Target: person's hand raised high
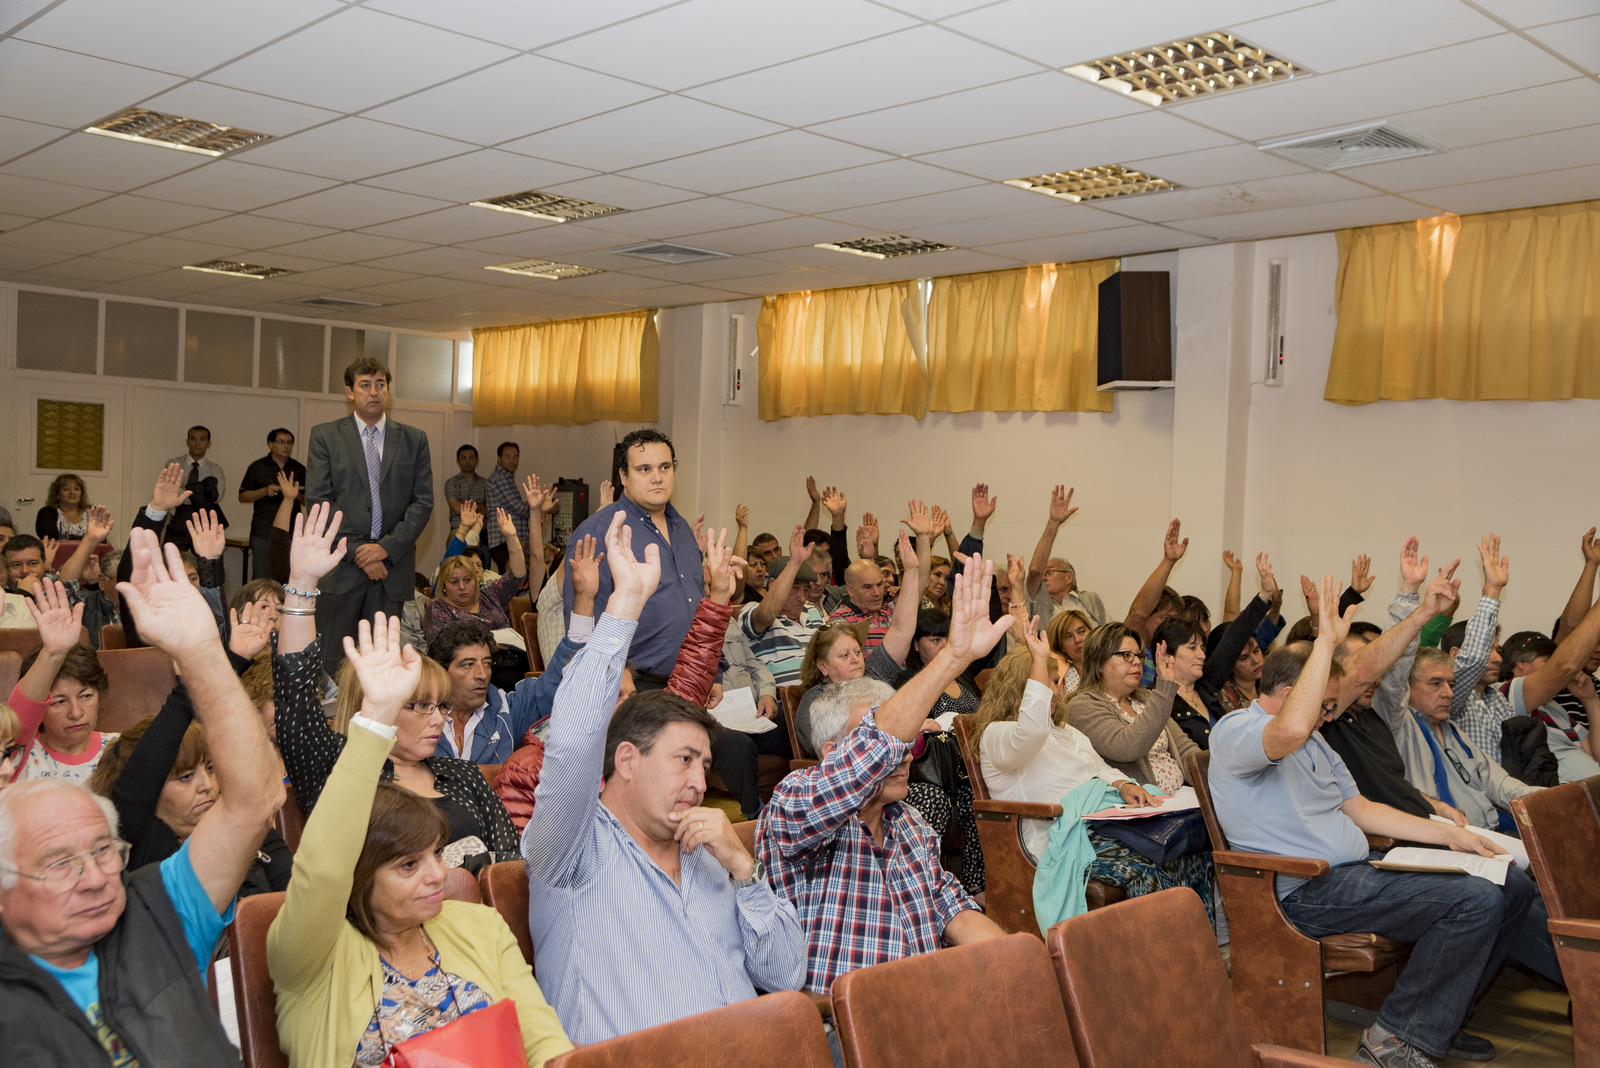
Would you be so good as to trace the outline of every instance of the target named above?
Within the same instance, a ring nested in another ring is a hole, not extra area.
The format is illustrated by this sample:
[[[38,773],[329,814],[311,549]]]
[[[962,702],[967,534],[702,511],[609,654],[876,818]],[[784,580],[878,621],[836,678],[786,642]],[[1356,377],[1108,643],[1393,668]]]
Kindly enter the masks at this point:
[[[1008,614],[993,622],[989,618],[990,593],[993,579],[993,563],[975,555],[966,560],[963,571],[955,574],[953,583],[951,617],[946,648],[964,665],[984,656],[998,644],[1013,624]]]
[[[309,582],[313,584],[331,571],[344,558],[346,551],[346,540],[337,536],[342,520],[342,512],[335,512],[330,502],[318,502],[306,514],[295,516],[290,551],[290,585],[296,585],[296,580]]]
[[[422,673],[421,658],[414,648],[400,641],[400,616],[387,616],[380,610],[371,623],[364,619],[359,622],[357,640],[346,636],[343,641],[346,656],[361,686],[361,715],[387,725],[395,725],[401,710],[416,692]]]
[[[53,656],[65,653],[79,640],[82,627],[83,603],[73,604],[62,583],[47,578],[37,582],[24,603],[35,622],[44,654]]]
[[[636,558],[632,545],[632,532],[626,521],[626,515],[620,510],[614,515],[606,536],[606,556],[613,580],[613,590],[606,607],[606,613],[625,619],[637,619],[644,605],[659,585],[661,567],[659,547],[653,543],[645,546],[643,559]]]
[[[164,561],[154,532],[140,528],[131,532],[127,551],[134,555],[133,578],[116,586],[128,605],[142,638],[177,659],[198,652],[212,644],[221,652],[221,643],[215,620],[199,590],[188,582],[178,548],[167,544]]]

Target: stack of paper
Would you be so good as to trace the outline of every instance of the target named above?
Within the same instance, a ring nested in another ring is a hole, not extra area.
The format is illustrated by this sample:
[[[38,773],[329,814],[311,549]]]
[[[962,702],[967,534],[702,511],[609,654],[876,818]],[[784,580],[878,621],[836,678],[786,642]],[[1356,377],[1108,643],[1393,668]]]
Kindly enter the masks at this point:
[[[1449,850],[1415,847],[1399,847],[1389,851],[1382,860],[1371,861],[1372,866],[1383,870],[1477,875],[1503,887],[1512,859],[1508,854],[1492,858]]]
[[[1486,839],[1509,855],[1520,870],[1526,873],[1530,868],[1530,862],[1524,843],[1516,838],[1499,832],[1473,827],[1467,829]],[[1430,819],[1443,823],[1454,825],[1452,820],[1434,814]]]
[[[1138,819],[1158,815],[1170,815],[1199,808],[1199,800],[1192,787],[1183,786],[1171,797],[1152,796],[1157,804],[1146,807],[1136,807],[1125,804],[1119,804],[1103,810],[1085,815],[1084,820],[1115,820]]]
[[[776,722],[759,714],[753,689],[748,687],[725,690],[722,700],[710,711],[724,728],[751,734],[763,733],[777,728]]]

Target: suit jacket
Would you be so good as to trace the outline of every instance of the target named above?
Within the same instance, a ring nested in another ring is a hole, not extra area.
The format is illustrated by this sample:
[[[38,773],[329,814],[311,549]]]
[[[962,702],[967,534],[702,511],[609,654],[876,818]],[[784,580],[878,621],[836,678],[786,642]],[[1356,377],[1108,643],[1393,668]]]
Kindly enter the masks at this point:
[[[388,574],[384,589],[391,600],[404,601],[414,588],[415,545],[430,519],[434,504],[430,453],[427,437],[421,430],[395,421],[391,415],[385,426],[379,488],[384,527],[377,541],[387,555]],[[345,417],[313,427],[310,439],[305,492],[308,505],[327,501],[344,514],[339,534],[347,539],[347,557],[320,582],[330,594],[349,593],[370,580],[354,562],[355,548],[372,541],[370,492],[364,450],[352,416]]]

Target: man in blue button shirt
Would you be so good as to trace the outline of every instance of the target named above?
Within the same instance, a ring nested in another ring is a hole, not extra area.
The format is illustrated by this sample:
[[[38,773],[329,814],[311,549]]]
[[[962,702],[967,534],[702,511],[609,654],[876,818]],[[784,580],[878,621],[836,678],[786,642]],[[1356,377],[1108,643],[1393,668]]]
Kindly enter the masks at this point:
[[[1370,932],[1414,946],[1410,961],[1357,1047],[1354,1061],[1383,1068],[1432,1068],[1430,1057],[1454,1056],[1485,1061],[1495,1055],[1491,1042],[1460,1030],[1477,996],[1487,987],[1519,931],[1531,903],[1531,883],[1509,879],[1504,889],[1482,878],[1381,870],[1368,866],[1367,833],[1490,856],[1500,851],[1471,830],[1410,815],[1362,797],[1341,759],[1316,732],[1325,710],[1338,710],[1339,686],[1332,652],[1348,632],[1355,608],[1338,616],[1339,587],[1331,575],[1321,581],[1319,634],[1309,651],[1302,642],[1272,653],[1264,666],[1259,699],[1251,707],[1225,716],[1212,731],[1209,782],[1218,818],[1235,850],[1325,859],[1332,869],[1311,880],[1278,879],[1278,891],[1284,914],[1310,938],[1351,931]]]

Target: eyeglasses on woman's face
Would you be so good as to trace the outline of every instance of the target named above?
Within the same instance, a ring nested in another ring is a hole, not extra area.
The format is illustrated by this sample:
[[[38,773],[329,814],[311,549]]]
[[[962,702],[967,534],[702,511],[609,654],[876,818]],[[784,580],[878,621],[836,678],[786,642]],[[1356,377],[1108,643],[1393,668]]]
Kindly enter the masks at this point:
[[[403,706],[403,710],[426,720],[432,718],[436,714],[448,719],[453,714],[453,704],[446,702],[412,701]]]
[[[1119,658],[1129,665],[1138,664],[1142,662],[1142,656],[1138,651],[1126,650],[1118,650],[1112,654],[1114,658]]]

